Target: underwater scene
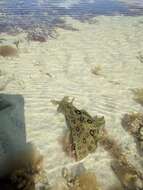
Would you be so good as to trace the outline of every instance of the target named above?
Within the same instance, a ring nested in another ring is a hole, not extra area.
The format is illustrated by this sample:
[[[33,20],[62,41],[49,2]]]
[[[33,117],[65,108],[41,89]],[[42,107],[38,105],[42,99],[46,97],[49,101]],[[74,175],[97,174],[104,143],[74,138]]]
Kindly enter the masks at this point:
[[[143,190],[143,0],[0,0],[0,190]]]

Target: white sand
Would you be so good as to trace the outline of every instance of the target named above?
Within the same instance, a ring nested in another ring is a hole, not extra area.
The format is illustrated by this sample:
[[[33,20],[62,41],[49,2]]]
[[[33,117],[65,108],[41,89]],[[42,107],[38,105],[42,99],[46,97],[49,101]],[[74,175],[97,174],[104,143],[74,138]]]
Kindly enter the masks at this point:
[[[133,100],[133,95],[130,89],[138,88],[142,88],[143,80],[143,65],[136,57],[140,51],[143,55],[143,37],[142,33],[143,29],[142,17],[123,17],[125,16],[107,17],[101,16],[96,18],[95,24],[81,23],[70,18],[66,18],[68,23],[72,23],[74,27],[78,28],[79,32],[70,31],[59,29],[57,31],[59,35],[57,39],[49,39],[47,43],[30,42],[29,45],[24,39],[24,34],[15,37],[24,41],[20,43],[19,56],[15,58],[6,58],[0,57],[0,70],[2,70],[7,78],[13,76],[13,80],[8,84],[3,92],[13,94],[22,94],[25,99],[25,115],[27,135],[27,139],[37,145],[45,157],[45,167],[51,183],[57,179],[54,177],[60,175],[61,169],[64,165],[74,165],[75,161],[66,156],[61,147],[59,140],[66,126],[64,116],[60,114],[56,114],[56,107],[49,101],[52,99],[62,99],[64,95],[76,98],[74,103],[77,107],[86,109],[92,115],[104,115],[106,120],[106,127],[111,136],[115,138],[122,146],[124,151],[128,154],[128,158],[140,169],[139,160],[139,156],[135,157],[137,153],[135,144],[132,137],[128,133],[124,131],[121,125],[121,118],[124,113],[135,111],[143,111],[142,107]],[[105,190],[113,184],[117,182],[117,179],[110,168],[110,156],[100,146],[95,153],[87,157],[82,161],[87,169],[91,169],[95,171],[99,181]],[[97,76],[91,73],[91,69],[98,65],[101,65],[101,75]],[[6,36],[6,38],[11,40],[12,36]]]

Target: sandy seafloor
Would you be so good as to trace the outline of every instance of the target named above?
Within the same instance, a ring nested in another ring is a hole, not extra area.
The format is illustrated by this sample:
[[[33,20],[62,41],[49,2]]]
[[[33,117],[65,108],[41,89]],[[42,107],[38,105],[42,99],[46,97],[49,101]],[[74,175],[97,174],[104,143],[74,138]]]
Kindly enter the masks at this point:
[[[97,16],[92,24],[87,22],[82,23],[67,17],[67,23],[71,23],[76,28],[80,31],[70,31],[62,29],[57,29],[58,37],[55,39],[50,38],[47,42],[43,43],[37,42],[32,42],[28,43],[25,39],[26,34],[22,33],[15,36],[3,34],[0,37],[8,39],[20,39],[19,56],[11,58],[0,57],[0,69],[4,75],[0,77],[0,85],[3,85],[5,81],[10,79],[10,81],[2,93],[15,94],[23,94],[25,101],[25,120],[26,124],[27,140],[33,142],[40,150],[44,156],[45,160],[45,167],[50,183],[54,183],[60,175],[63,166],[71,166],[77,163],[73,159],[66,156],[62,149],[59,139],[61,138],[66,127],[64,116],[56,113],[56,107],[49,101],[53,99],[61,100],[64,96],[75,97],[74,105],[81,109],[85,109],[92,115],[104,115],[106,122],[106,128],[108,132],[122,147],[130,162],[135,165],[138,169],[142,170],[140,163],[141,159],[137,152],[135,143],[133,139],[121,126],[121,119],[124,113],[142,111],[143,108],[133,100],[133,94],[131,89],[142,88],[143,82],[143,63],[137,59],[138,54],[143,54],[143,16],[132,17],[118,16]],[[108,189],[114,184],[118,182],[118,180],[110,168],[111,156],[99,146],[95,153],[91,154],[81,161],[87,169],[95,171],[97,178],[103,189]],[[94,75],[90,70],[99,64],[101,68],[101,75]]]

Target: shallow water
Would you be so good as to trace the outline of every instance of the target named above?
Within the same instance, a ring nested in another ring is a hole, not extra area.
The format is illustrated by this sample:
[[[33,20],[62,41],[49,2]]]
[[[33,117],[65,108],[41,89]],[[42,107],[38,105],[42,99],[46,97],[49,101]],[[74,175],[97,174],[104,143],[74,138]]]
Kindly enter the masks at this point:
[[[0,89],[2,93],[13,94],[20,94],[24,97],[25,103],[25,121],[27,141],[35,144],[44,156],[45,160],[44,165],[49,181],[54,184],[61,175],[61,171],[64,166],[71,167],[79,163],[65,154],[60,143],[64,133],[67,128],[66,123],[62,114],[57,114],[56,107],[51,102],[52,99],[61,100],[65,95],[75,99],[73,104],[78,108],[87,110],[92,116],[97,115],[105,117],[106,123],[105,127],[110,135],[116,142],[120,144],[128,160],[138,169],[142,171],[142,167],[141,163],[142,159],[137,150],[135,142],[133,138],[128,132],[124,130],[121,124],[121,119],[125,113],[136,112],[143,112],[143,107],[134,100],[133,89],[142,88],[143,78],[143,64],[142,60],[143,54],[143,18],[141,10],[142,4],[128,4],[127,1],[122,2],[109,0],[105,2],[101,0],[81,1],[32,1],[15,1],[1,1],[0,32],[0,45],[9,45],[17,50],[18,55],[12,57],[0,56]],[[96,152],[88,155],[85,159],[81,160],[85,168],[95,172],[103,190],[109,190],[111,186],[120,182],[111,169],[110,164],[112,159],[108,152],[99,146]],[[49,31],[55,32],[55,37],[48,37],[45,42],[27,40],[27,33],[34,31],[38,28],[42,29],[46,35]],[[18,49],[16,49],[15,42],[19,41]],[[99,68],[98,72],[94,69]]]
[[[52,1],[48,0],[44,1],[33,0],[29,1],[28,0],[24,1],[20,0],[13,0],[11,1],[5,0],[0,2],[0,10],[1,14],[0,27],[0,31],[8,32],[8,30],[13,29],[13,30],[18,28],[22,29],[27,30],[30,28],[37,27],[45,27],[52,28],[62,21],[59,19],[64,16],[70,16],[81,21],[85,21],[95,16],[100,15],[120,15],[122,14],[128,16],[126,15],[134,16],[141,15],[143,14],[142,10],[143,6],[139,4],[135,5],[130,5],[124,2],[121,2],[117,0],[98,0],[94,1],[94,0],[90,1],[86,0],[74,1]]]

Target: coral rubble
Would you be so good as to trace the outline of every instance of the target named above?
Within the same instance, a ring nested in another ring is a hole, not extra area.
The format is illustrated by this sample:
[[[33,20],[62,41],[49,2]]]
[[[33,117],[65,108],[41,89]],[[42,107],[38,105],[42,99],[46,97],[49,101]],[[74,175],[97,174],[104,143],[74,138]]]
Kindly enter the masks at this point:
[[[114,159],[119,159],[123,157],[124,157],[124,155],[122,149],[113,138],[110,137],[105,129],[103,130],[102,131],[102,136],[99,142],[101,146],[103,146],[104,149],[107,150]]]
[[[122,160],[114,160],[111,165],[112,168],[115,173],[118,177],[122,185],[125,190],[127,189],[128,190],[142,190],[143,188],[143,175],[138,171],[137,170],[137,169],[128,162],[126,160],[120,159]]]
[[[66,185],[68,188],[68,190],[88,190],[86,189],[91,190],[100,190],[100,187],[97,181],[96,176],[94,173],[94,172],[89,171],[84,168],[84,166],[79,165],[78,167],[77,165],[76,172],[74,173],[65,168],[64,169],[62,174],[66,181]]]
[[[128,114],[125,114],[123,118],[122,119],[122,125],[126,131],[128,131],[135,139],[137,146],[138,149],[141,154],[143,153],[143,114],[141,113],[132,113]]]
[[[109,152],[113,159],[111,166],[113,170],[119,179],[122,185],[125,190],[134,190],[143,189],[143,176],[141,172],[136,169],[133,165],[129,163],[121,148],[115,141],[115,140],[109,137],[106,130],[104,129],[102,137],[100,141],[100,144]]]

